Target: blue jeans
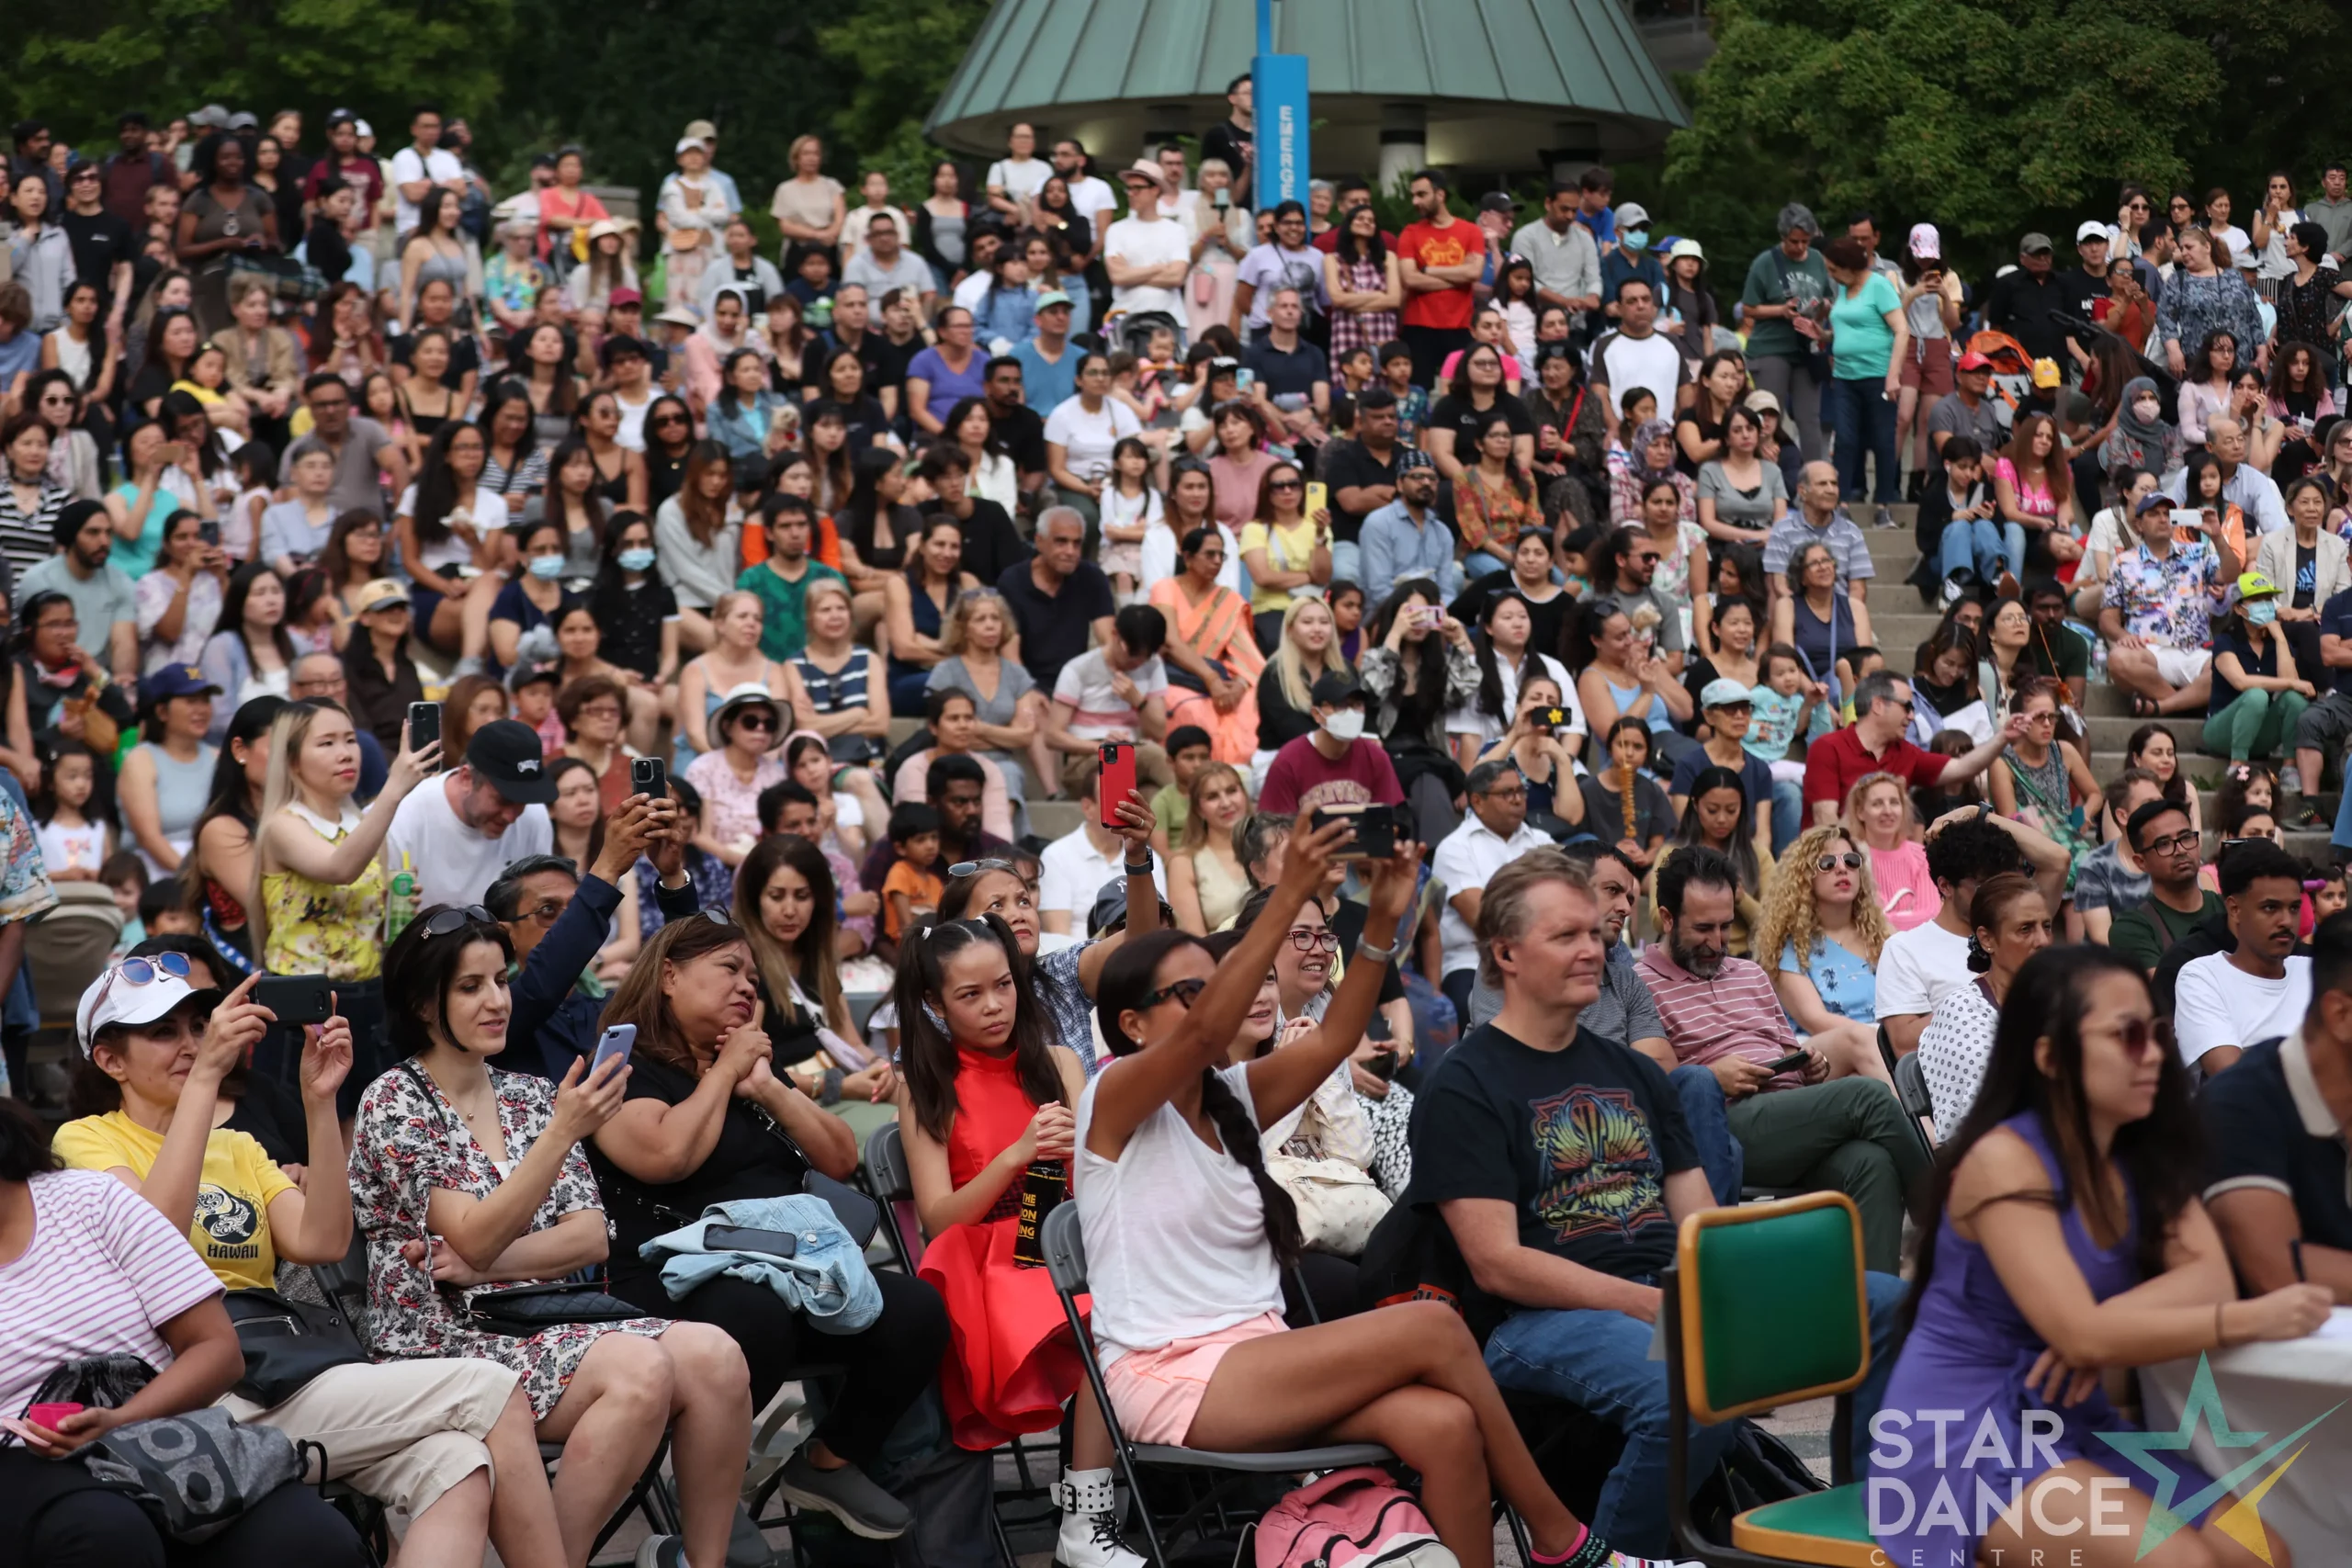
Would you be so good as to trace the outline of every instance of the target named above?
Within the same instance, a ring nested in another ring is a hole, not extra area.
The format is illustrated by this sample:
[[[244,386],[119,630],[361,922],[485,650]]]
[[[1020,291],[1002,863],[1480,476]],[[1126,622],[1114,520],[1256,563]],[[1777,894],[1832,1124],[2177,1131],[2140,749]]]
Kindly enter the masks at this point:
[[[1771,826],[1773,852],[1777,858],[1805,829],[1802,783],[1795,780],[1776,779],[1772,784]]]
[[[1842,500],[1849,503],[1865,500],[1865,450],[1876,459],[1875,504],[1887,506],[1900,502],[1900,458],[1896,440],[1898,404],[1884,397],[1882,379],[1843,379],[1833,377],[1823,389],[1824,412],[1835,441],[1835,457]]]
[[[1669,1076],[1716,1201],[1725,1207],[1738,1204],[1744,1183],[1744,1150],[1728,1128],[1726,1100],[1719,1080],[1708,1067],[1692,1065],[1677,1068]]]
[[[1510,570],[1510,566],[1484,550],[1473,550],[1466,555],[1462,564],[1466,578],[1476,578]]]
[[[1615,1426],[1624,1436],[1624,1447],[1602,1488],[1590,1527],[1618,1551],[1647,1556],[1670,1556],[1667,1484],[1668,1404],[1666,1361],[1649,1359],[1654,1325],[1612,1310],[1531,1309],[1515,1314],[1492,1332],[1484,1357],[1498,1385],[1565,1400]],[[1867,1473],[1868,1419],[1878,1408],[1894,1365],[1896,1320],[1908,1287],[1897,1277],[1872,1272],[1865,1275],[1871,1327],[1871,1372],[1853,1393],[1852,1461],[1856,1474]],[[1693,1491],[1711,1473],[1736,1436],[1734,1423],[1690,1427],[1689,1479]]]
[[[1973,570],[1977,581],[1988,586],[1997,582],[2003,572],[2022,573],[2026,546],[2025,530],[2020,524],[1997,525],[1988,519],[1950,522],[1941,532],[1939,567],[1942,579],[1950,581],[1964,570]]]

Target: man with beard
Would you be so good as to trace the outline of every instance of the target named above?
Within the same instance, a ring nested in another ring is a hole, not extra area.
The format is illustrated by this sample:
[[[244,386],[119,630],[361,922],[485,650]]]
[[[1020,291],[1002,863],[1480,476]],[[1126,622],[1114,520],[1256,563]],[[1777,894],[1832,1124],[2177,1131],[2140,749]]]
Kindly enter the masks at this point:
[[[1892,1275],[1899,1269],[1902,1221],[1907,1201],[1930,1172],[1929,1158],[1887,1084],[1863,1077],[1830,1080],[1831,1064],[1822,1052],[1798,1044],[1766,972],[1753,961],[1727,956],[1738,878],[1730,862],[1717,852],[1695,847],[1679,851],[1658,874],[1657,894],[1662,936],[1638,961],[1679,1063],[1708,1066],[1730,1100],[1727,1123],[1744,1150],[1747,1179],[1773,1188],[1842,1190],[1860,1212],[1867,1267]]]
[[[1480,977],[1502,991],[1502,1009],[1432,1068],[1415,1114],[1413,1206],[1438,1209],[1476,1285],[1464,1303],[1475,1323],[1502,1314],[1486,1341],[1486,1362],[1501,1387],[1573,1402],[1619,1430],[1624,1439],[1590,1519],[1591,1531],[1627,1551],[1656,1555],[1670,1550],[1667,1520],[1668,1395],[1665,1364],[1648,1355],[1661,1299],[1656,1278],[1672,1258],[1680,1221],[1714,1201],[1682,1097],[1657,1061],[1586,1025],[1605,995],[1606,925],[1589,876],[1558,850],[1533,850],[1493,875],[1479,911],[1477,941]],[[1903,1283],[1890,1273],[1869,1276],[1874,1372],[1855,1395],[1861,1407],[1876,1409]],[[1730,1422],[1693,1429],[1689,1483],[1694,1488],[1739,1436]],[[1858,1455],[1869,1438],[1859,1424],[1852,1436]],[[1668,869],[1703,852],[1686,849]]]
[[[108,560],[114,531],[106,507],[98,502],[76,502],[61,509],[51,533],[59,552],[24,570],[16,586],[19,604],[42,592],[61,592],[73,602],[79,628],[77,646],[89,659],[105,664],[119,685],[135,688],[139,678],[135,589],[130,577]]]

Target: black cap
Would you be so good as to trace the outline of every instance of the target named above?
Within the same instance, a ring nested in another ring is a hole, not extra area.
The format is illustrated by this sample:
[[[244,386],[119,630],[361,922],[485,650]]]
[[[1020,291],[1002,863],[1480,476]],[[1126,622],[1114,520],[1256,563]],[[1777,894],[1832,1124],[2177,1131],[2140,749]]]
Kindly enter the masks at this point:
[[[1311,705],[1317,706],[1340,706],[1351,702],[1364,702],[1364,694],[1353,676],[1342,672],[1328,671],[1316,679],[1310,690]]]
[[[1510,193],[1503,191],[1494,191],[1488,193],[1480,199],[1479,207],[1482,211],[1504,214],[1515,214],[1518,203]]]
[[[598,354],[600,365],[608,370],[616,358],[626,355],[631,355],[650,362],[650,356],[646,346],[639,339],[626,333],[616,333],[605,338],[599,347]]]
[[[505,799],[517,804],[552,805],[558,791],[545,766],[540,738],[531,728],[514,719],[499,719],[481,727],[470,737],[464,761],[477,773],[490,780]]]

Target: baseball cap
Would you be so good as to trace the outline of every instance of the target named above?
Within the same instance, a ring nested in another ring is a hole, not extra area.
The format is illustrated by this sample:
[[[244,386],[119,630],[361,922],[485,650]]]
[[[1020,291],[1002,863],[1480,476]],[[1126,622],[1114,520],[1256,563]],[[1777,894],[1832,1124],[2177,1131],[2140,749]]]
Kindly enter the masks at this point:
[[[400,581],[390,579],[377,579],[362,586],[354,597],[354,615],[364,615],[373,611],[397,606],[407,607],[411,602],[408,591]]]
[[[354,129],[356,135],[362,138],[371,137],[374,133],[370,123],[364,118],[360,118],[354,121]]]
[[[2106,241],[2109,239],[2107,226],[2098,220],[2085,220],[2077,228],[2075,238],[2077,244],[2092,240]]]
[[[1628,201],[1619,205],[1615,211],[1615,221],[1621,228],[1626,225],[1650,221],[1650,216],[1645,208],[1637,202]]]
[[[2037,231],[2030,231],[2024,235],[2019,243],[2019,254],[2045,254],[2054,252],[2053,243],[2047,234]]]
[[[2061,370],[2053,358],[2036,358],[2032,363],[2031,371],[2032,383],[2039,389],[2048,390],[2059,387],[2063,379]]]
[[[1907,245],[1912,254],[1922,259],[1940,259],[1940,237],[1939,230],[1932,222],[1919,222],[1913,226],[1908,235]]]
[[[1734,679],[1719,677],[1706,683],[1700,694],[1701,709],[1752,705],[1751,690],[1748,686]]]
[[[75,1041],[84,1058],[92,1056],[97,1033],[105,1028],[119,1025],[137,1026],[155,1022],[192,999],[208,1008],[220,1002],[224,993],[215,988],[198,989],[189,983],[187,955],[166,952],[152,957],[126,958],[109,965],[85,990],[76,1008]]]
[[[682,137],[675,144],[673,152],[680,153],[691,149],[708,151],[704,139],[689,135]]]
[[[546,771],[540,737],[534,729],[515,719],[498,719],[481,727],[471,736],[465,752],[465,763],[479,775],[489,779],[506,800],[522,805],[551,805],[557,797],[557,786]]]
[[[702,118],[689,122],[684,129],[682,137],[707,141],[716,139],[717,131],[714,123]]]
[[[2173,499],[2160,491],[2143,498],[2134,508],[2133,515],[2143,515],[2159,506],[2169,511],[2177,505]]]
[[[642,306],[644,297],[640,290],[633,288],[622,287],[611,290],[608,296],[608,308],[635,304]]]
[[[140,682],[140,696],[144,703],[154,704],[178,697],[220,694],[220,688],[196,665],[173,664],[161,667]]]
[[[2279,591],[2276,584],[2267,576],[2259,571],[2249,570],[2241,573],[2236,579],[2235,587],[2237,597],[2242,601],[2254,598],[2276,596]]]
[[[1781,401],[1775,393],[1767,389],[1758,388],[1750,392],[1744,401],[1744,406],[1752,412],[1760,412],[1768,411],[1779,413],[1783,412]]]
[[[1516,214],[1517,201],[1506,191],[1493,191],[1481,197],[1479,203],[1479,210],[1502,214]]]
[[[1955,369],[1962,372],[1988,371],[1993,368],[1993,362],[1989,357],[1980,353],[1971,351],[1961,355],[1955,363]]]
[[[518,693],[526,686],[542,682],[558,686],[561,684],[560,664],[551,660],[544,661],[521,660],[509,670],[506,679],[506,686],[510,694]]]
[[[1057,288],[1046,290],[1038,295],[1033,309],[1033,315],[1055,307],[1074,308],[1074,301],[1066,291]]]
[[[192,128],[215,129],[226,129],[230,120],[229,111],[222,106],[215,103],[207,105],[187,117],[188,122]]]
[[[229,116],[226,128],[232,130],[256,130],[260,127],[257,118],[249,111],[239,111]]]
[[[1363,703],[1365,697],[1362,688],[1351,675],[1335,671],[1328,671],[1317,679],[1310,689],[1310,705],[1342,705],[1351,702]]]
[[[1417,447],[1404,447],[1398,454],[1395,470],[1399,478],[1409,472],[1423,471],[1435,472],[1434,460],[1430,454]]]

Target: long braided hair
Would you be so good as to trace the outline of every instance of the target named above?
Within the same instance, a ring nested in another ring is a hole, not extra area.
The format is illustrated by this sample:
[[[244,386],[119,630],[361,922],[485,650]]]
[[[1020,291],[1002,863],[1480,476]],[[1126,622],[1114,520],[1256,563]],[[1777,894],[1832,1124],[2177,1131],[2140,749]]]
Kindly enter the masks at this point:
[[[1296,1261],[1304,1247],[1295,1201],[1266,1171],[1259,1130],[1237,1096],[1213,1066],[1203,1069],[1201,1089],[1203,1109],[1212,1122],[1224,1150],[1249,1173],[1261,1201],[1266,1237],[1279,1265],[1286,1269]],[[1164,928],[1126,940],[1104,964],[1098,986],[1098,1022],[1110,1053],[1114,1058],[1136,1055],[1145,1043],[1126,1033],[1119,1021],[1122,1012],[1136,1008],[1154,987],[1164,959],[1180,949],[1193,947],[1216,954],[1202,939],[1182,931]]]

